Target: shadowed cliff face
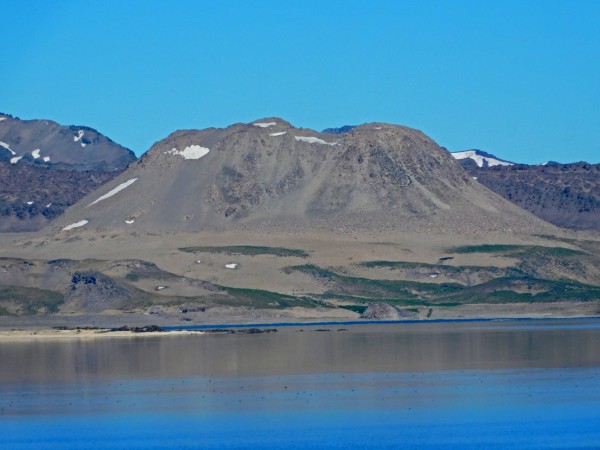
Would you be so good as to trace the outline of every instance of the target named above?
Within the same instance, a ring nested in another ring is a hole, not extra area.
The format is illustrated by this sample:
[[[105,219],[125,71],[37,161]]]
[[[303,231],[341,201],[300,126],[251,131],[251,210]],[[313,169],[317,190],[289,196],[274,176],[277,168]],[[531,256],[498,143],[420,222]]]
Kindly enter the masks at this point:
[[[117,144],[89,127],[77,126],[62,126],[52,121],[42,120],[23,121],[0,113],[0,231],[34,231],[41,228],[81,198],[120,173],[136,158],[133,152]]]
[[[224,129],[188,130],[177,131],[155,145],[137,162],[118,178],[79,202],[57,225],[62,227],[86,219],[90,226],[135,228],[145,230],[195,230],[269,226],[300,229],[309,229],[321,226],[377,229],[401,226],[417,228],[425,225],[443,227],[471,226],[481,228],[501,226],[511,220],[523,224],[532,219],[525,212],[496,196],[472,180],[448,152],[418,130],[387,124],[367,124],[338,135],[297,128],[279,118],[267,118],[248,124],[236,124]]]

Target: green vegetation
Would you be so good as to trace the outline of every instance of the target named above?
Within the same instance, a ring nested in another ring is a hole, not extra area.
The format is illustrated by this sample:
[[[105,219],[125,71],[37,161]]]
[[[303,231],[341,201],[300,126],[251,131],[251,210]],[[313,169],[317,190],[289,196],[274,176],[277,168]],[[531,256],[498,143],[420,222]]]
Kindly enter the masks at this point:
[[[460,254],[477,253],[496,253],[511,256],[529,256],[533,255],[559,257],[566,257],[586,254],[586,251],[571,249],[563,247],[549,247],[533,245],[497,245],[485,244],[483,245],[466,246],[456,247],[450,250],[451,252]]]
[[[308,264],[285,268],[287,272],[297,271],[313,276],[314,278],[327,280],[328,290],[326,294],[347,296],[360,297],[368,301],[376,300],[381,301],[386,300],[394,303],[410,305],[423,304],[422,300],[432,299],[462,290],[462,285],[455,283],[425,283],[401,280],[383,280],[346,276],[312,265]]]
[[[179,250],[188,253],[211,253],[233,255],[255,256],[260,255],[269,255],[283,257],[295,257],[306,258],[310,255],[303,250],[295,249],[291,249],[280,247],[252,246],[198,246],[196,247],[187,247],[179,248]]]
[[[296,271],[305,273],[323,281],[328,290],[324,294],[312,296],[325,300],[334,300],[350,302],[360,307],[374,301],[380,301],[400,306],[444,306],[448,307],[476,303],[519,303],[571,301],[583,302],[600,300],[600,287],[569,280],[551,280],[533,277],[516,270],[514,276],[500,276],[486,282],[472,286],[465,286],[454,283],[428,283],[400,280],[381,280],[346,276],[312,265],[302,265],[285,268],[287,274]],[[400,263],[401,267],[413,263]],[[375,266],[381,267],[378,261]]]
[[[0,289],[0,315],[8,315],[12,314],[19,315],[32,315],[57,312],[64,301],[63,295],[54,291],[34,288],[15,286],[2,286]]]
[[[265,290],[226,287],[225,289],[230,296],[225,296],[213,297],[212,302],[220,305],[253,307],[259,309],[267,309],[271,308],[278,309],[293,307],[302,307],[313,308],[319,306],[330,306],[326,304],[307,297],[298,297]]]
[[[365,305],[340,305],[340,308],[348,310],[361,314],[367,309],[367,306]]]

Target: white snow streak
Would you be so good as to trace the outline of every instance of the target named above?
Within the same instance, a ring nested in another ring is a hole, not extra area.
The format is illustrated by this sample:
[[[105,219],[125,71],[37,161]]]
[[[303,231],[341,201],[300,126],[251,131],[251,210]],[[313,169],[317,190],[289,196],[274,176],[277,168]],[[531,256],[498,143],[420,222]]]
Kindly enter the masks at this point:
[[[44,157],[43,156],[43,160],[44,162],[48,162],[50,161],[50,157],[48,156]]]
[[[168,154],[180,155],[185,159],[199,159],[209,153],[210,150],[208,148],[197,145],[192,145],[186,147],[181,151],[175,148],[169,151],[166,151],[163,153]]]
[[[126,188],[135,182],[138,178],[133,178],[121,184],[107,193],[103,195],[87,206],[91,206],[116,194],[122,190]]]
[[[283,131],[285,132],[278,132],[269,134],[269,136],[274,136],[272,137],[284,135],[288,132]]]
[[[49,208],[52,204],[53,203],[48,203],[46,206],[46,208]]]
[[[310,136],[295,136],[296,141],[301,141],[309,143],[313,143],[329,145],[335,145],[338,143],[336,142],[327,142],[319,138]]]
[[[456,152],[451,153],[454,158],[458,160],[469,158],[475,161],[479,167],[483,167],[486,162],[488,167],[496,166],[498,165],[509,166],[514,164],[507,162],[492,158],[479,155],[474,151],[470,151]]]
[[[6,120],[8,118],[6,117],[0,117],[0,121]]]
[[[76,228],[81,227],[87,224],[88,222],[88,220],[83,220],[69,225],[65,227],[61,230],[66,231]]]
[[[75,136],[73,136],[74,142],[80,141],[83,137],[84,136],[84,132],[83,130],[79,130],[77,135]]]
[[[10,147],[7,143],[0,141],[0,146],[1,146],[8,150],[14,157],[16,154]]]
[[[265,128],[273,126],[275,126],[278,124],[275,122],[262,122],[260,123],[253,123],[253,125],[258,127]]]
[[[38,159],[40,156],[40,149],[37,149],[31,152],[31,153],[34,159]]]
[[[136,221],[133,219],[129,220],[125,220],[125,223],[128,224],[132,224]]]
[[[10,159],[10,163],[15,164],[23,157],[21,156],[17,157],[14,157]]]
[[[27,203],[27,205],[31,205],[35,202],[31,201],[29,201],[25,203]]]
[[[80,144],[82,148],[85,148],[86,147],[86,143],[82,142]]]
[[[225,267],[229,269],[236,269],[238,265],[237,263],[228,263],[230,264],[226,264]]]

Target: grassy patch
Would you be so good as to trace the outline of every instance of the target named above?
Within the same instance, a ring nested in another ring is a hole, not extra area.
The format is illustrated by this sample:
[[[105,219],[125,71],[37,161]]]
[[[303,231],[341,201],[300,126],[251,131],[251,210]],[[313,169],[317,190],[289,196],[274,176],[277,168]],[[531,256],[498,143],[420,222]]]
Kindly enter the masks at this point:
[[[10,314],[7,303],[9,303],[15,306],[18,315],[33,315],[47,313],[56,313],[64,302],[64,296],[60,293],[54,291],[34,288],[15,286],[2,286],[0,289],[0,307],[3,311],[0,314],[5,315]]]
[[[335,300],[364,305],[374,301],[380,301],[400,306],[441,306],[450,307],[473,303],[517,303],[571,301],[593,301],[600,300],[600,287],[569,280],[550,280],[537,278],[525,275],[521,272],[515,271],[516,276],[502,276],[474,286],[465,286],[453,283],[434,284],[400,280],[384,280],[353,277],[338,274],[330,270],[317,267],[313,265],[287,267],[288,272],[299,271],[323,280],[327,289],[326,293],[313,296],[326,300]]]
[[[295,257],[306,258],[310,255],[306,251],[297,249],[292,249],[280,247],[252,246],[198,246],[196,247],[187,247],[179,248],[179,250],[188,253],[210,253],[232,255],[257,256],[258,255],[269,255],[283,257]]]
[[[307,297],[298,297],[265,290],[226,287],[224,288],[229,295],[228,297],[222,296],[218,298],[213,297],[212,301],[220,305],[233,306],[242,306],[251,307],[259,309],[280,309],[292,307],[302,307],[313,308],[319,306],[328,306],[321,302],[316,301]]]
[[[563,247],[550,247],[531,245],[499,245],[486,244],[482,245],[466,246],[456,247],[449,250],[458,254],[481,253],[494,253],[512,256],[530,256],[537,255],[551,257],[565,257],[582,255],[586,254],[584,251],[580,250],[571,249]]]
[[[361,314],[367,309],[367,305],[340,305],[339,307],[343,309],[344,309]]]
[[[409,302],[421,299],[427,299],[436,297],[446,293],[456,292],[463,287],[456,283],[426,283],[402,280],[381,280],[341,275],[329,270],[312,265],[289,266],[286,271],[298,271],[327,281],[329,293],[337,295],[342,294],[374,300],[392,299],[396,302]]]

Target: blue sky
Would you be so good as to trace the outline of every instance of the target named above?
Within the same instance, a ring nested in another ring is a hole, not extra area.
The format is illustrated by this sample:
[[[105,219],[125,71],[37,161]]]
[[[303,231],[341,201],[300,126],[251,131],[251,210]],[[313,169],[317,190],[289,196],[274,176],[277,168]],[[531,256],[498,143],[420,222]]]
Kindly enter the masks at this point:
[[[49,118],[64,124],[90,125],[139,154],[176,129],[222,126],[269,116],[280,116],[299,126],[317,129],[376,121],[396,123],[420,129],[451,151],[479,148],[510,160],[535,164],[547,160],[600,162],[600,1],[375,1],[175,1],[60,1],[0,0],[2,23],[2,80],[0,84],[0,110],[26,119]]]

